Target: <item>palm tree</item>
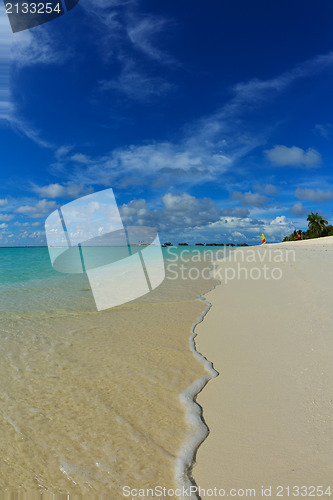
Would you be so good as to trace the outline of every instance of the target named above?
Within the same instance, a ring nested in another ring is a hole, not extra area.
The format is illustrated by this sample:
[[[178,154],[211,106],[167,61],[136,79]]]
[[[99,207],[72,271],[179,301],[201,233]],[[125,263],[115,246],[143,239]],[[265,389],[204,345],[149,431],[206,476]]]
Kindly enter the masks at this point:
[[[319,237],[320,237],[328,222],[321,217],[318,213],[316,213],[310,212],[312,213],[308,215],[307,219],[310,232],[315,235]]]

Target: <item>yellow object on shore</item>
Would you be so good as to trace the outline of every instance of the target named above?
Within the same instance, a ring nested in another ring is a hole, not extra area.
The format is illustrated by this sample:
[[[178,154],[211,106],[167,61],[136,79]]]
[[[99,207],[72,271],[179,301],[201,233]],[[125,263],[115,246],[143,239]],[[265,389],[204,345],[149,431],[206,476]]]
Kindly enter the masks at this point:
[[[266,240],[264,235],[262,232],[262,244],[265,244],[266,242]]]

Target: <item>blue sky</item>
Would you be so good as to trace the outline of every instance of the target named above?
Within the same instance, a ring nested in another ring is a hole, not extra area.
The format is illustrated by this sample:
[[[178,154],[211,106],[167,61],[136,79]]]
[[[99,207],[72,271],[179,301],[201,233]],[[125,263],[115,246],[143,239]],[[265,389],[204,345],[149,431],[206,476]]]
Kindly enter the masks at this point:
[[[12,34],[6,15],[2,9],[0,19],[0,126],[1,150],[0,245],[37,245],[45,243],[44,220],[57,207],[86,194],[112,186],[125,223],[156,226],[163,241],[200,241],[260,243],[263,231],[268,242],[280,241],[295,228],[305,229],[308,211],[318,211],[333,223],[332,141],[333,137],[333,5],[331,1],[213,0],[172,1],[168,0],[81,0],[77,7],[61,18],[27,31]]]

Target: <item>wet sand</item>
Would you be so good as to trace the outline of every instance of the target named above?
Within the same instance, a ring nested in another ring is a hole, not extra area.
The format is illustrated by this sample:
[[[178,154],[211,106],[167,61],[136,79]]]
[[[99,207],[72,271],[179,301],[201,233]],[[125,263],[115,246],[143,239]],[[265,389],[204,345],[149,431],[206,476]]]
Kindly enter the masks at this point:
[[[72,288],[68,288],[68,283],[42,281],[36,285],[24,285],[2,291],[2,300],[0,350],[0,428],[0,491],[14,494],[28,492],[28,498],[36,498],[40,494],[67,494],[87,498],[111,498],[117,500],[123,498],[123,486],[128,485],[132,488],[147,488],[159,485],[175,489],[175,472],[179,453],[183,446],[189,430],[180,394],[197,379],[207,374],[202,364],[191,352],[189,343],[192,324],[207,306],[196,298],[205,290],[211,288],[213,281],[167,280],[147,296],[103,312],[96,312],[90,290],[82,276],[61,278],[71,280]]]

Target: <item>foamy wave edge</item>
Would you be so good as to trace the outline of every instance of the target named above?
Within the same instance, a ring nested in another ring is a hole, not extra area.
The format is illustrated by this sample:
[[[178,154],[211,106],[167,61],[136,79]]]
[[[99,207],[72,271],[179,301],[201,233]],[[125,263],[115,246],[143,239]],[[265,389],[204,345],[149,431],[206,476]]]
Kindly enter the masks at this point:
[[[203,312],[196,320],[191,329],[190,348],[194,356],[198,358],[203,364],[208,373],[207,375],[198,379],[194,382],[180,394],[180,400],[185,408],[185,415],[189,428],[186,439],[179,453],[176,464],[175,473],[175,480],[178,488],[182,490],[196,485],[192,475],[192,469],[195,462],[195,457],[198,449],[209,434],[209,430],[204,420],[202,412],[202,408],[196,401],[197,396],[211,379],[216,377],[220,374],[213,368],[213,363],[197,350],[195,340],[197,336],[195,329],[204,319],[206,315],[213,306],[204,296],[222,283],[217,279],[217,284],[208,290],[202,293],[197,299],[207,304],[207,308]],[[195,500],[199,498],[195,493],[190,496],[180,496],[179,500],[186,500],[190,499]]]

